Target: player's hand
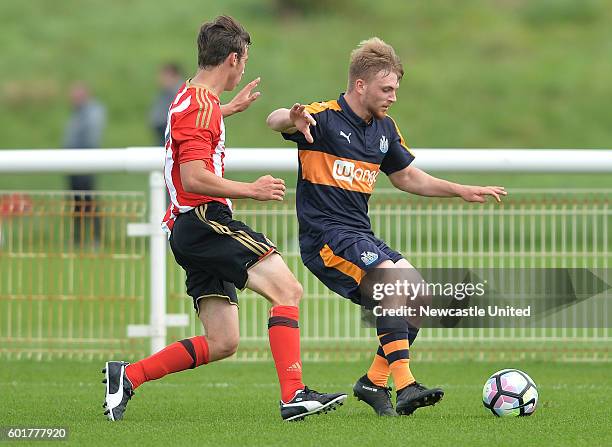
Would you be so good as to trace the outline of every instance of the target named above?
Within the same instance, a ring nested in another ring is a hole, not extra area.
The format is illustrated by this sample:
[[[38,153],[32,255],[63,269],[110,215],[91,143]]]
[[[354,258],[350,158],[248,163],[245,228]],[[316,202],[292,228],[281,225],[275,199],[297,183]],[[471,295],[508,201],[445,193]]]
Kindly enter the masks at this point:
[[[304,135],[308,143],[313,143],[314,141],[310,131],[310,125],[316,126],[316,122],[312,116],[305,110],[305,106],[297,103],[292,106],[289,112],[289,116],[291,121],[296,128]]]
[[[273,200],[282,201],[286,191],[284,179],[276,178],[270,175],[266,175],[261,177],[251,184],[252,188],[251,198],[261,201],[266,201]]]
[[[249,83],[237,93],[233,99],[226,106],[228,110],[229,114],[224,116],[229,116],[232,114],[244,111],[262,94],[258,91],[251,93],[253,89],[255,89],[259,83],[261,79],[258,77]]]
[[[501,196],[505,196],[508,194],[504,187],[494,186],[488,186],[484,187],[478,186],[469,186],[465,185],[460,191],[460,195],[465,201],[470,202],[477,202],[481,203],[486,202],[486,196],[493,196],[497,202],[501,202]]]

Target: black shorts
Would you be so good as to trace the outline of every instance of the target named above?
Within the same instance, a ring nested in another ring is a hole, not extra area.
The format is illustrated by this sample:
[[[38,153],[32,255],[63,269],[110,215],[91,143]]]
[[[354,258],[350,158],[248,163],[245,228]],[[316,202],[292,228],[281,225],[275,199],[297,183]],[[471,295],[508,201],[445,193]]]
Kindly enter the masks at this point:
[[[177,262],[185,271],[187,292],[193,299],[194,309],[198,311],[198,300],[208,298],[227,298],[231,304],[238,304],[236,288],[241,289],[245,287],[248,275],[247,270],[268,255],[277,251],[273,243],[264,235],[253,230],[242,222],[233,219],[230,208],[220,202],[209,202],[177,217],[170,238],[170,246]]]

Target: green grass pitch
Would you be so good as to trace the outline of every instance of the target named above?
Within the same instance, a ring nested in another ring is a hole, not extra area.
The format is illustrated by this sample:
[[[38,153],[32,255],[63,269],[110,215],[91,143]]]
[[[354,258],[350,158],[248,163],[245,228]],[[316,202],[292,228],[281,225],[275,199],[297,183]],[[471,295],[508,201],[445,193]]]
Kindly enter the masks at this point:
[[[124,420],[112,424],[103,415],[102,362],[66,361],[55,360],[46,362],[18,361],[3,362],[0,368],[1,426],[64,426],[70,430],[68,445],[260,445],[299,446],[304,445],[453,446],[558,445],[587,446],[608,445],[612,435],[609,422],[612,418],[612,386],[609,363],[504,362],[413,362],[413,369],[418,379],[429,385],[441,385],[447,393],[437,406],[418,410],[413,416],[388,419],[377,418],[371,409],[351,396],[338,411],[293,423],[282,422],[278,410],[278,388],[273,362],[220,362],[166,377],[160,381],[143,384],[130,403]],[[537,383],[540,394],[539,407],[533,417],[504,419],[496,418],[483,407],[481,401],[482,386],[488,375],[506,366],[526,370]],[[369,364],[365,362],[306,363],[304,380],[314,389],[350,392],[352,385]],[[28,445],[22,440],[14,445]],[[47,444],[36,441],[34,445]]]

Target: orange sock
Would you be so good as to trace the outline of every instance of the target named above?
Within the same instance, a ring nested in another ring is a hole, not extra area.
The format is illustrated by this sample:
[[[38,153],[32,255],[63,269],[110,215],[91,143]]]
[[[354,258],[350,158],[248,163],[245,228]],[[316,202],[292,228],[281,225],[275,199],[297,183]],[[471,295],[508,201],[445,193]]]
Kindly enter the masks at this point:
[[[146,358],[127,366],[126,371],[127,376],[135,389],[143,383],[147,381],[158,379],[168,374],[196,367],[209,362],[209,355],[208,344],[205,336],[198,336],[178,341],[168,346],[162,350]]]
[[[275,306],[271,308],[268,326],[269,330],[269,341],[276,368],[281,390],[281,398],[284,402],[288,402],[292,400],[296,392],[304,388],[302,380],[302,364],[300,356],[300,333],[298,324],[299,310],[297,306]]]
[[[389,366],[389,368],[395,384],[396,390],[400,390],[416,381],[410,369],[409,362],[409,347],[408,334],[405,332],[392,332],[378,336]]]
[[[386,387],[390,373],[390,369],[383,350],[379,344],[378,350],[374,357],[374,359],[367,373],[368,379],[374,384],[381,387]]]

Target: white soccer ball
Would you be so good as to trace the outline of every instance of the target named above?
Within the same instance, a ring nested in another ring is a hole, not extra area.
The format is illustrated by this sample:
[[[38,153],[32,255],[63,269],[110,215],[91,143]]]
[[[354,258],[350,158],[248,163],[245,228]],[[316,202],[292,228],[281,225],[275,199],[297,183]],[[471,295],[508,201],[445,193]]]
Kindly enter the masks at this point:
[[[538,391],[535,383],[525,372],[515,369],[504,369],[493,374],[486,382],[483,389],[483,405],[495,415],[499,417],[514,416],[528,416],[534,413],[536,409],[538,400]]]

